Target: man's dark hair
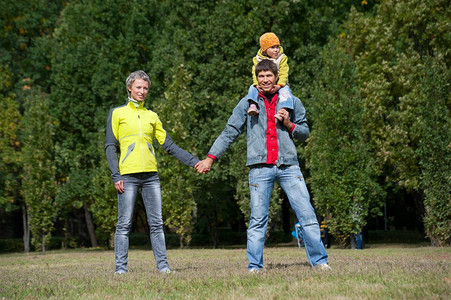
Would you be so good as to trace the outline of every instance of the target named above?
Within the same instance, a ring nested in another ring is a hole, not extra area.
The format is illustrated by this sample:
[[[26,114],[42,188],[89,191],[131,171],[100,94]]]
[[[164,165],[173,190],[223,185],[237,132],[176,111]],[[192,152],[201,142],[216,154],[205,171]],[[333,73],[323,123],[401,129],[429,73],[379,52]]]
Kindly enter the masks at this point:
[[[274,75],[278,75],[278,68],[276,64],[272,61],[267,59],[264,59],[257,64],[255,68],[255,74],[257,77],[259,73],[263,71],[271,71]]]

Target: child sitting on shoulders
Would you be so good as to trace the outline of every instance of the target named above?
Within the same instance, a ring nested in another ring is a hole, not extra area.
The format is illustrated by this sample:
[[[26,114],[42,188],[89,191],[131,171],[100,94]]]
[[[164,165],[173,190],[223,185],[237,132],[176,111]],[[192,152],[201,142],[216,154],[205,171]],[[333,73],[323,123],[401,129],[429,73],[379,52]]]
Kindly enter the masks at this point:
[[[253,60],[253,66],[252,70],[253,78],[253,85],[250,87],[248,92],[249,106],[248,114],[252,116],[259,114],[257,101],[259,89],[258,82],[255,73],[255,67],[261,60],[268,59],[273,61],[277,66],[279,70],[279,78],[277,84],[272,92],[274,93],[279,92],[279,102],[277,110],[284,109],[289,113],[293,108],[293,103],[292,94],[288,84],[288,77],[289,67],[287,62],[288,58],[284,53],[277,36],[273,32],[263,34],[260,38],[260,48]],[[280,122],[283,119],[277,114],[275,116]]]

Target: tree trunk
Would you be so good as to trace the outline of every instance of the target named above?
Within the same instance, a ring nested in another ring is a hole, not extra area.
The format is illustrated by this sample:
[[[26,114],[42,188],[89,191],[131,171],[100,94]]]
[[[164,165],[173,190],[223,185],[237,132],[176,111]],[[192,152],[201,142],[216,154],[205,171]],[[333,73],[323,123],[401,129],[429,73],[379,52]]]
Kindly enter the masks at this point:
[[[92,217],[86,205],[83,206],[84,210],[86,223],[89,234],[92,247],[98,247],[98,245],[95,233],[94,225],[92,219]]]
[[[45,253],[46,249],[46,237],[43,233],[42,235],[42,248],[41,246],[42,253]]]
[[[184,242],[183,237],[181,234],[179,237],[179,244],[181,249],[185,248],[184,247]]]
[[[25,253],[29,253],[30,251],[30,231],[28,223],[28,216],[26,208],[25,203],[21,203],[22,214],[23,226],[23,233],[24,251]]]

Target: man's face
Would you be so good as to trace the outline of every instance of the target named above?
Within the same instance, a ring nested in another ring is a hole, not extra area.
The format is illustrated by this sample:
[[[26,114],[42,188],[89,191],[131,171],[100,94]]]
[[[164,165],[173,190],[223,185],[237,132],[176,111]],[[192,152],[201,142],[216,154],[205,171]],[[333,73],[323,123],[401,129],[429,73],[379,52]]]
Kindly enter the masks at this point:
[[[270,92],[276,83],[278,79],[278,76],[276,75],[271,71],[262,71],[258,73],[257,78],[258,83],[261,88],[264,92]]]

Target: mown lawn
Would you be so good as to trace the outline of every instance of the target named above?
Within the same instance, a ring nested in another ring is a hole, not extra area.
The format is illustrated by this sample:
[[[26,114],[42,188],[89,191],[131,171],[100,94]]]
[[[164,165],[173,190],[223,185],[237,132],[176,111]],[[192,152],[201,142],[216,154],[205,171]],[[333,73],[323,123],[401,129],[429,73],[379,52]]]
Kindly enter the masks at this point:
[[[168,257],[174,273],[167,275],[160,275],[155,269],[155,264],[152,252],[148,250],[131,250],[129,254],[129,273],[125,275],[114,275],[114,255],[112,251],[90,249],[26,254],[21,253],[0,255],[0,299],[451,299],[451,248],[438,248],[422,246],[394,245],[371,245],[365,250],[328,249],[332,271],[321,271],[313,269],[308,265],[304,249],[299,250],[296,246],[270,247],[265,248],[265,271],[258,274],[249,274],[246,269],[247,263],[245,248],[229,249],[196,249],[168,250]]]

